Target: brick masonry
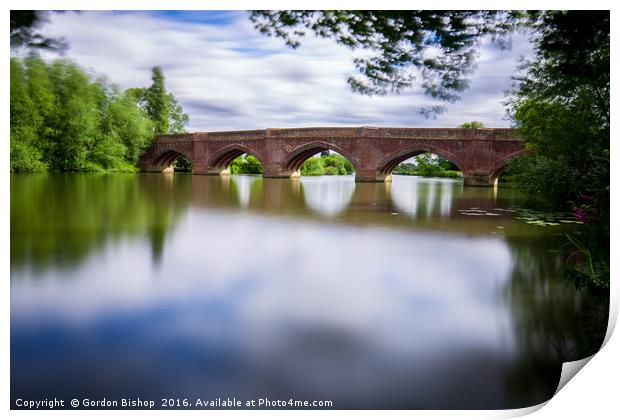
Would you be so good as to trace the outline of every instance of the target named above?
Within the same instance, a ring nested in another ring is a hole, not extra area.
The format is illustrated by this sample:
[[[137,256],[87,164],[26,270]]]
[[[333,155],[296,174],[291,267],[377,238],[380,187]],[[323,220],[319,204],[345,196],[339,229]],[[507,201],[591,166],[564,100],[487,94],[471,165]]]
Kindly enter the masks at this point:
[[[254,155],[264,166],[264,177],[287,177],[296,176],[301,165],[308,158],[321,151],[330,149],[345,156],[356,168],[356,182],[382,182],[391,180],[391,171],[401,162],[422,152],[431,152],[450,160],[463,172],[465,185],[492,186],[510,158],[525,152],[524,144],[513,129],[495,128],[470,129],[430,128],[401,128],[351,127],[347,128],[302,128],[215,132],[200,132],[159,136],[148,151],[141,158],[139,164],[143,171],[163,172],[182,154],[193,161],[193,174],[218,175],[225,172],[232,160],[243,153]]]

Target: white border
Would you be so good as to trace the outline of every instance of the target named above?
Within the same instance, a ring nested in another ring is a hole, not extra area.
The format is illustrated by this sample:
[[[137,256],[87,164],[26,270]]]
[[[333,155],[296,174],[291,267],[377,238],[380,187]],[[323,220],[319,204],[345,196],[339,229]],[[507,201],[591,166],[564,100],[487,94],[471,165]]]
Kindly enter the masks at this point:
[[[620,345],[617,337],[608,338],[616,322],[618,310],[618,289],[616,276],[612,276],[612,297],[607,344],[558,394],[539,410],[535,408],[499,411],[393,411],[385,412],[363,411],[337,411],[317,413],[312,411],[300,411],[293,414],[297,417],[304,418],[326,417],[374,418],[378,415],[399,418],[410,418],[414,416],[424,418],[500,418],[520,416],[534,411],[531,419],[582,419],[586,417],[601,419],[615,419],[618,415],[618,376],[620,372],[618,361]],[[31,0],[15,1],[11,0],[6,2],[5,12],[2,16],[3,27],[8,35],[9,9],[16,9],[120,10],[157,9],[185,10],[200,9],[238,10],[253,9],[331,9],[335,7],[343,9],[405,9],[413,7],[414,3],[402,1],[361,2],[348,0],[332,1],[248,1],[150,0],[110,0],[106,1],[62,0],[55,1]],[[8,61],[2,68],[4,81],[3,86],[2,118],[4,136],[2,142],[4,149],[0,156],[1,161],[0,180],[2,195],[0,202],[0,232],[2,236],[0,259],[5,289],[3,296],[3,329],[4,345],[0,347],[1,371],[5,373],[0,386],[2,397],[2,411],[9,412],[9,326],[10,306],[9,253],[10,231],[9,216],[9,92]],[[108,418],[112,415],[117,418],[146,418],[193,417],[203,419],[207,417],[233,418],[250,416],[263,419],[289,418],[293,413],[289,411],[242,412],[238,411],[200,411],[182,412],[176,411],[104,412],[86,412],[67,410],[38,412],[30,411],[10,411],[10,418],[39,418],[43,416],[51,418]],[[430,9],[582,9],[586,8],[612,10],[612,39],[616,33],[616,3],[609,1],[592,1],[584,2],[556,0],[552,1],[455,1],[416,2],[414,7]],[[616,196],[612,196],[611,214],[619,214]],[[612,80],[617,66],[617,57],[612,51]],[[612,239],[612,261],[620,261],[616,257],[618,252]],[[612,81],[612,116],[615,108],[615,85]],[[617,173],[612,164],[612,184],[617,185]],[[10,56],[10,47],[7,35],[5,39],[5,48]],[[616,223],[612,216],[612,232],[616,231]],[[617,49],[612,41],[612,50]]]

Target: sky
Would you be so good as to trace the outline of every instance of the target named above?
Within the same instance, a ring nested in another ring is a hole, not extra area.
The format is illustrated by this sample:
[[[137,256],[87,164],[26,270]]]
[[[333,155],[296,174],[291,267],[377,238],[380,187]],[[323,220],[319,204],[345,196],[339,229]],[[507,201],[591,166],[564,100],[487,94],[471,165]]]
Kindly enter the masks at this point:
[[[346,77],[356,73],[352,59],[362,53],[310,35],[303,39],[301,47],[295,50],[285,46],[283,40],[266,37],[254,29],[245,11],[86,11],[78,13],[53,14],[42,30],[46,35],[64,38],[70,46],[64,55],[93,74],[103,75],[123,89],[131,87],[145,87],[150,84],[151,68],[158,65],[163,69],[168,90],[174,94],[190,117],[189,131],[206,131],[325,126],[455,127],[466,121],[481,121],[488,127],[509,127],[511,122],[505,118],[504,93],[511,85],[520,57],[531,53],[531,48],[524,35],[514,35],[510,50],[502,50],[488,40],[483,42],[476,71],[471,78],[471,86],[457,103],[448,105],[447,112],[435,118],[424,118],[419,109],[437,104],[415,87],[398,94],[371,97],[353,93],[346,82]],[[45,53],[43,58],[52,59],[58,55]]]

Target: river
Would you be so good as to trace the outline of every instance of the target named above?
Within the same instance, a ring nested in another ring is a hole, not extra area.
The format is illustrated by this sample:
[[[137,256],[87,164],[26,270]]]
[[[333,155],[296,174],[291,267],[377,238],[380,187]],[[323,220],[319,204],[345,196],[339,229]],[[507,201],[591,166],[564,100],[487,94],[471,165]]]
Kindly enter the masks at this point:
[[[184,174],[56,174],[11,176],[11,399],[121,398],[210,400],[218,398],[331,401],[335,409],[494,409],[527,407],[550,399],[557,385],[562,362],[592,355],[600,346],[606,329],[607,309],[597,298],[576,290],[559,275],[566,253],[564,234],[580,228],[565,214],[546,224],[526,208],[517,191],[501,184],[496,188],[463,187],[461,180],[396,176],[391,183],[355,183],[352,176],[306,177],[296,180],[243,176],[195,176]]]

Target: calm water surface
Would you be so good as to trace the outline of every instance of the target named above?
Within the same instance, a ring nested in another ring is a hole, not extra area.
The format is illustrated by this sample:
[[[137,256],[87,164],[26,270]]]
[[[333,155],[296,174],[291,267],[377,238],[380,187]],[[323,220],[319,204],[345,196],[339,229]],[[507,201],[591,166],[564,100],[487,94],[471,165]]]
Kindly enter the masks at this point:
[[[518,408],[549,400],[557,386],[562,362],[588,356],[598,349],[605,333],[607,312],[596,299],[577,291],[558,275],[566,254],[558,251],[566,241],[562,233],[577,229],[579,225],[535,226],[520,220],[522,201],[513,189],[463,187],[461,180],[395,176],[392,184],[356,184],[352,177],[309,177],[296,180],[238,176],[222,177],[179,175],[63,175],[11,176],[11,400],[49,398],[203,398],[332,400],[335,408],[439,409],[460,408]]]

